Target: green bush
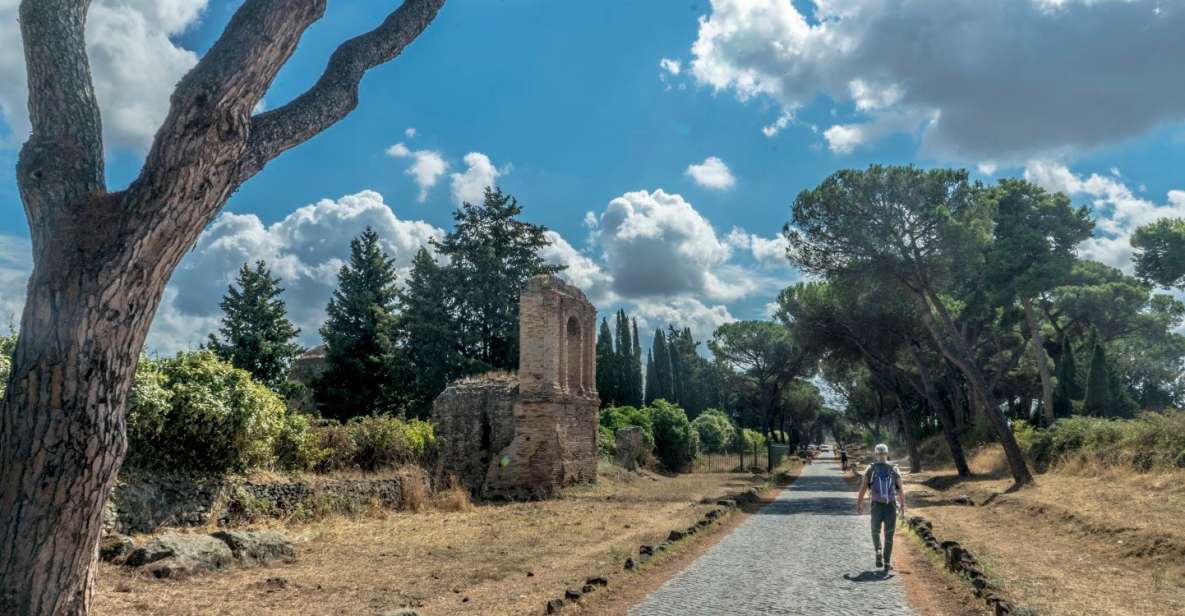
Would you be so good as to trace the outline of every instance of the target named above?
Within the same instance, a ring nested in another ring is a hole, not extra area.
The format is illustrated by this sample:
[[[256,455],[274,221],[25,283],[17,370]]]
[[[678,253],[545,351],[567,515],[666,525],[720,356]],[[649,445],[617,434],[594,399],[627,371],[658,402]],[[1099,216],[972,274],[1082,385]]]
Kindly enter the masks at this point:
[[[309,417],[290,411],[285,417],[280,431],[277,436],[274,447],[275,462],[279,468],[296,471],[310,471],[318,469],[333,452],[321,446],[319,434],[311,427]]]
[[[285,412],[284,403],[273,391],[253,380],[248,372],[235,368],[207,351],[180,353],[174,358],[157,361],[145,359],[141,361],[127,407],[127,418],[130,464],[144,468],[210,472],[242,471],[247,469],[272,466],[275,440],[282,429]]]
[[[435,442],[434,432],[430,423],[419,419],[405,421],[393,416],[386,414],[353,418],[346,426],[355,448],[354,455],[354,463],[363,470],[372,471],[381,468],[413,463],[421,459],[425,453]]]
[[[313,429],[316,439],[316,448],[326,453],[315,467],[317,472],[331,472],[352,468],[355,464],[356,446],[347,427],[333,420],[327,425],[319,426]]]
[[[598,444],[600,457],[608,459],[612,459],[615,454],[615,433],[604,426],[598,426],[599,433]]]
[[[717,409],[708,409],[699,415],[691,424],[699,436],[699,442],[703,450],[710,453],[721,453],[729,449],[735,439],[736,430],[731,420],[721,411]]]
[[[745,448],[749,452],[759,449],[764,448],[767,440],[764,435],[759,432],[746,428],[741,432],[741,441],[739,444]]]
[[[636,426],[642,428],[645,444],[648,450],[653,450],[655,446],[654,428],[649,408],[638,408],[631,406],[610,406],[601,410],[600,417],[600,425],[608,429],[611,434],[616,434],[617,430],[629,426]]]
[[[1060,419],[1050,428],[1039,429],[1019,421],[1013,426],[1020,444],[1038,465],[1043,466],[1059,463],[1069,463],[1086,458],[1092,458],[1111,465],[1129,465],[1139,471],[1176,468],[1185,468],[1185,411],[1168,411],[1164,412],[1146,412],[1132,419],[1111,419],[1095,417],[1077,416]]]
[[[650,408],[650,415],[654,431],[655,451],[657,457],[670,472],[685,472],[693,460],[698,456],[699,442],[697,433],[691,426],[683,409],[662,400],[656,400]]]

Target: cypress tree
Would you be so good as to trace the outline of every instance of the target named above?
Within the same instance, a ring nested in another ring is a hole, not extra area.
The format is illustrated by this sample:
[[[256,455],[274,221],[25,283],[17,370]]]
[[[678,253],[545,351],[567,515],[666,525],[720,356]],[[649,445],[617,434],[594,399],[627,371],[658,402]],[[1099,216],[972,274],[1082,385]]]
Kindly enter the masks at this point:
[[[273,389],[279,389],[286,381],[291,362],[301,351],[301,347],[293,341],[300,331],[288,320],[285,303],[279,297],[284,289],[279,286],[279,279],[273,277],[261,259],[252,270],[245,262],[219,305],[224,313],[218,335],[210,334],[207,347],[223,360],[251,373],[255,379]]]
[[[398,402],[395,369],[399,360],[395,343],[396,274],[393,260],[380,247],[378,234],[368,227],[360,236],[352,240],[350,261],[339,270],[338,283],[327,308],[328,319],[320,331],[326,345],[326,369],[315,385],[315,398],[323,415],[340,419],[380,412],[397,410]]]
[[[653,349],[653,359],[655,366],[654,374],[655,384],[654,391],[655,399],[662,399],[673,402],[674,398],[671,357],[664,332],[660,327],[655,334]]]
[[[614,404],[616,400],[616,383],[614,377],[614,367],[615,355],[612,335],[606,318],[602,318],[595,349],[597,362],[596,379],[598,392],[603,406]]]
[[[654,359],[652,351],[648,349],[647,354],[647,360],[643,404],[648,406],[657,398],[655,389],[658,381],[656,377],[656,372]]]
[[[632,327],[632,340],[633,356],[630,363],[631,380],[632,388],[632,396],[628,403],[635,406],[643,404],[644,390],[642,371],[641,355],[641,351],[637,326],[636,319],[631,319]]]
[[[1109,411],[1111,387],[1106,360],[1104,345],[1099,341],[1097,332],[1092,336],[1093,348],[1086,387],[1084,406],[1084,414],[1094,416],[1107,416]]]
[[[1068,336],[1063,336],[1060,350],[1057,361],[1056,374],[1057,385],[1054,394],[1054,414],[1057,418],[1071,416],[1073,408],[1072,401],[1082,396],[1081,388],[1077,382],[1076,366],[1074,360],[1073,350]]]
[[[619,390],[618,404],[631,404],[636,397],[633,385],[633,374],[632,363],[633,359],[632,338],[629,328],[629,322],[623,309],[618,311],[616,318],[616,325],[617,347],[616,351],[617,375]]]

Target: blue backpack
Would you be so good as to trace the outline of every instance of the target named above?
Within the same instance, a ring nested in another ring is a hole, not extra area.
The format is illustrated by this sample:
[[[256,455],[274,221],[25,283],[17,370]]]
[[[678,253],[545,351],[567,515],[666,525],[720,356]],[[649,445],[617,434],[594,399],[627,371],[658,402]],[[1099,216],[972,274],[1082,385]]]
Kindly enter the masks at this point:
[[[897,470],[891,465],[884,462],[874,462],[869,468],[868,474],[869,480],[870,496],[871,502],[893,503],[896,495],[897,479]]]

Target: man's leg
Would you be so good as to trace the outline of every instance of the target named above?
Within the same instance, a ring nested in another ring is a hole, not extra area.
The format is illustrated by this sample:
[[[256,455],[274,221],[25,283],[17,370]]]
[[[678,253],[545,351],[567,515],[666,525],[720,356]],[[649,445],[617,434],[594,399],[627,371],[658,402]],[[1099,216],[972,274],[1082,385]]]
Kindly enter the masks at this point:
[[[888,503],[884,508],[882,516],[884,527],[884,541],[883,562],[886,569],[890,567],[897,511],[893,503]]]
[[[883,503],[872,502],[870,507],[871,527],[872,542],[876,553],[876,567],[882,567],[881,527],[883,520]]]

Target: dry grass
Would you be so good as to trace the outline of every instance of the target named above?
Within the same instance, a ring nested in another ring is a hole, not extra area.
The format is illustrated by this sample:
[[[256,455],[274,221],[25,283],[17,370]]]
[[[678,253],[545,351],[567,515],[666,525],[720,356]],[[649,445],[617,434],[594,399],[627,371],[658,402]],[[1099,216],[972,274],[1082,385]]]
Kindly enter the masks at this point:
[[[977,450],[970,461],[975,477],[958,481],[950,468],[907,478],[915,511],[933,520],[937,537],[961,541],[982,561],[989,575],[1002,582],[1009,596],[1042,614],[1090,614],[1129,615],[1185,613],[1185,525],[1180,524],[1185,504],[1185,471],[1143,473],[1087,460],[1066,462],[1037,477],[1036,485],[1012,492],[1002,451],[994,447]],[[965,495],[979,506],[955,505],[952,500]]]
[[[377,614],[411,606],[425,616],[459,614],[505,615],[540,612],[545,601],[581,584],[590,575],[620,574],[622,562],[641,544],[658,542],[672,529],[687,527],[710,507],[699,501],[752,486],[760,479],[752,475],[716,473],[665,477],[648,473],[636,474],[606,468],[597,485],[570,488],[561,500],[464,507],[460,496],[446,494],[424,513],[401,512],[353,519],[333,518],[287,529],[299,542],[297,562],[270,568],[236,570],[185,580],[165,581],[151,579],[116,566],[100,566],[95,612],[102,615],[143,614],[173,615],[242,614],[262,615]],[[284,582],[267,582],[279,576]]]

